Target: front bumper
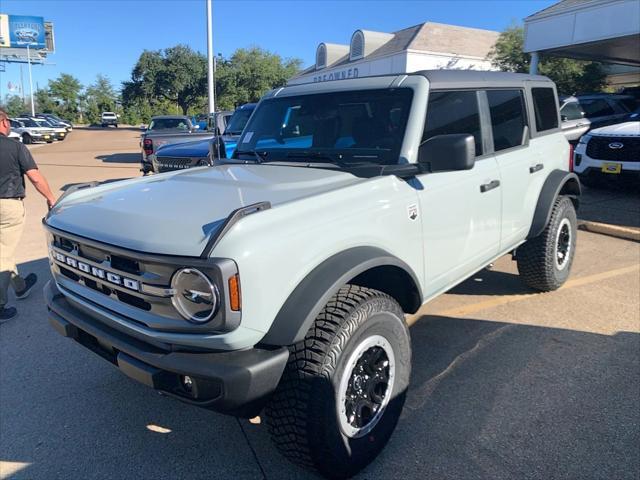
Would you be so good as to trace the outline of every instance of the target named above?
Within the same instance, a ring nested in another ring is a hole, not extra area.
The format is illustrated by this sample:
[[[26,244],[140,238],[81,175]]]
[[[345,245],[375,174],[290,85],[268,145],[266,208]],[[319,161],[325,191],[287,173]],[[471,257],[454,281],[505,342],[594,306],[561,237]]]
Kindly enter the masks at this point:
[[[287,362],[289,354],[287,347],[272,349],[255,348],[244,350],[218,352],[197,350],[189,351],[177,351],[167,344],[147,343],[109,327],[84,311],[77,308],[60,292],[53,281],[49,281],[44,290],[50,324],[61,334],[76,341],[116,366],[124,373],[135,380],[161,392],[192,404],[227,414],[250,417],[258,414],[278,384]],[[190,377],[191,382],[189,388],[185,385],[185,376]]]

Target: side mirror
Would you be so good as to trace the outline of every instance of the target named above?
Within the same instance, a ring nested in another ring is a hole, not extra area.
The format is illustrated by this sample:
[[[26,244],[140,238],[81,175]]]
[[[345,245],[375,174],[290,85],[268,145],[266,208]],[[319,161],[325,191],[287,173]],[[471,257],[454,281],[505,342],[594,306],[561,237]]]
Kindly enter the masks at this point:
[[[140,126],[140,130],[142,131],[146,131],[147,130],[147,126],[145,124],[141,124]]]
[[[475,161],[475,141],[473,136],[468,134],[449,134],[434,136],[423,143],[420,147],[418,153],[418,163],[425,166],[429,172],[434,172],[452,171],[463,170],[469,170],[473,168]]]
[[[561,121],[565,122],[565,121],[569,120],[568,119],[567,115],[561,114]]]

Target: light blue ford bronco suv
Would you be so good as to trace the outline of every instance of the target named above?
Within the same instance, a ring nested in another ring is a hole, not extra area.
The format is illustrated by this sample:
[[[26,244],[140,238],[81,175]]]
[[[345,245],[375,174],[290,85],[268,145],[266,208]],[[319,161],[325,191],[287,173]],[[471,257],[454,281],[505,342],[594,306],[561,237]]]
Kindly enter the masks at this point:
[[[77,189],[62,198],[45,219],[53,278],[45,288],[50,321],[58,332],[84,345],[139,382],[184,402],[237,416],[252,417],[264,411],[273,441],[285,456],[328,477],[343,478],[355,474],[373,460],[393,434],[405,401],[411,373],[411,343],[405,317],[506,253],[512,254],[524,283],[539,291],[557,290],[568,277],[576,248],[576,208],[580,192],[579,180],[569,169],[569,145],[561,132],[556,87],[546,77],[504,73],[442,70],[283,87],[267,94],[254,111],[231,158],[220,160],[217,165]]]

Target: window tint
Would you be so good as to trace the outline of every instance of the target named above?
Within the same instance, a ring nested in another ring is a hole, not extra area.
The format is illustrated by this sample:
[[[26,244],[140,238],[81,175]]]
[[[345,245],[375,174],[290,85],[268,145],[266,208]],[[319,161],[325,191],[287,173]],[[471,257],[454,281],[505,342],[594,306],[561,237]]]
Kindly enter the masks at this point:
[[[422,140],[423,142],[436,135],[453,134],[472,134],[475,140],[476,155],[483,155],[482,139],[477,95],[475,91],[449,91],[447,92],[432,92],[429,96],[425,129]]]
[[[639,104],[638,100],[637,100],[633,98],[624,98],[619,100],[619,104],[622,104],[623,108],[630,112],[634,111],[638,106]]]
[[[524,144],[524,128],[527,124],[523,92],[519,90],[488,90],[487,95],[489,104],[492,127],[494,142],[494,148],[495,152]]]
[[[561,114],[565,120],[576,120],[581,119],[585,117],[585,115],[582,108],[578,102],[572,101],[574,102],[569,102],[564,105],[560,110]]]
[[[601,116],[614,115],[615,113],[614,109],[603,99],[596,99],[594,100],[581,100],[580,103],[585,114],[589,118],[597,117]]]
[[[557,109],[554,93],[552,88],[532,88],[532,93],[536,122],[536,128],[538,132],[544,131],[557,128],[558,124]]]

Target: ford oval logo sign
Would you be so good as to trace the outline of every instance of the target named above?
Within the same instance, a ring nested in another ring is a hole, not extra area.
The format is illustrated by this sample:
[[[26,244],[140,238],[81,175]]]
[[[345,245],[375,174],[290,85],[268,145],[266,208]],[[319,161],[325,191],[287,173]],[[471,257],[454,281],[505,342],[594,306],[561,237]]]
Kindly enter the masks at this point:
[[[610,149],[620,149],[624,147],[624,144],[620,142],[613,142],[608,145]]]

